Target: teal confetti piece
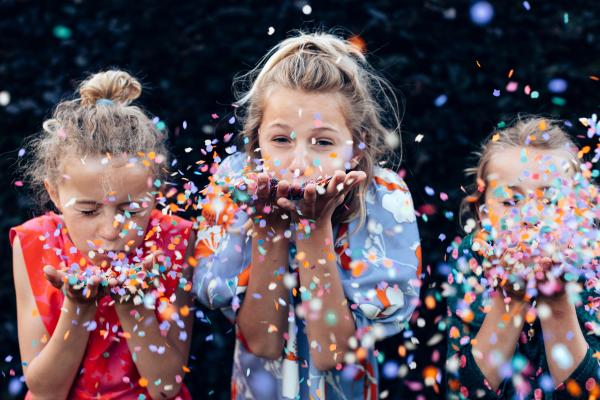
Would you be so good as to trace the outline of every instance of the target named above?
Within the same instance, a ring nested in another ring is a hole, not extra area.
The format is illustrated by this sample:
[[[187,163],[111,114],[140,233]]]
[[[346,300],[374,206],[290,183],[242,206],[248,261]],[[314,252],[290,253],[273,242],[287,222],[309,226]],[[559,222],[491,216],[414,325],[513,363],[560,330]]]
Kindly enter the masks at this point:
[[[66,40],[70,38],[72,36],[72,32],[71,29],[63,25],[58,25],[53,28],[53,33],[55,37],[62,40]]]

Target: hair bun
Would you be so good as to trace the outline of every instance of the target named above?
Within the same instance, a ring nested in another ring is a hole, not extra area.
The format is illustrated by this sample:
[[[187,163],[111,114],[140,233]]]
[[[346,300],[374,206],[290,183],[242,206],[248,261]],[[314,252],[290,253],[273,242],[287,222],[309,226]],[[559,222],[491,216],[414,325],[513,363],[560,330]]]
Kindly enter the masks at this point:
[[[80,84],[79,89],[81,100],[81,104],[85,106],[95,106],[98,100],[103,99],[111,100],[115,103],[122,105],[128,105],[141,95],[142,87],[139,81],[128,73],[120,70],[111,70],[100,72],[92,75]]]

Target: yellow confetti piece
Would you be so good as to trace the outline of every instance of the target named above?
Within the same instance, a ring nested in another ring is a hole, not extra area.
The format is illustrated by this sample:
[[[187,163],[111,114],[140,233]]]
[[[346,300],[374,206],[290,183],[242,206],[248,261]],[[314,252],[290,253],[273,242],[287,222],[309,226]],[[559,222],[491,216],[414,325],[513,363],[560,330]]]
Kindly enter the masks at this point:
[[[64,337],[63,337],[65,341],[67,340],[70,335],[70,330],[67,330],[64,335]]]
[[[142,387],[147,387],[148,383],[148,380],[145,378],[141,377],[138,381],[138,384]]]

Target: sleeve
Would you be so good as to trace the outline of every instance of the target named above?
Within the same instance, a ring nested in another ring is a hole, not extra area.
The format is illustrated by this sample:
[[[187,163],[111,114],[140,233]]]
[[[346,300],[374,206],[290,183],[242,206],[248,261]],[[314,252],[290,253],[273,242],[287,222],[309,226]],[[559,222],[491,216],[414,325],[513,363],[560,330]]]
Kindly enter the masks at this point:
[[[377,169],[374,180],[368,190],[366,197],[366,219],[363,225],[358,227],[355,221],[348,226],[347,240],[338,251],[342,283],[356,322],[358,337],[367,332],[372,331],[376,339],[382,339],[399,333],[406,325],[419,300],[421,259],[421,249],[414,207],[408,188],[398,175],[389,170]]]
[[[583,359],[566,381],[559,385],[554,394],[556,399],[573,399],[573,393],[581,393],[579,398],[587,398],[596,394],[600,391],[600,367],[598,356],[600,349],[600,326],[598,322],[598,308],[600,304],[600,297],[596,290],[584,290],[581,295],[582,304],[577,306],[577,314],[579,323],[589,347],[587,352]]]
[[[197,263],[194,273],[194,286],[193,290],[202,304],[212,309],[220,309],[231,321],[235,321],[235,315],[240,305],[247,286],[251,256],[251,243],[244,227],[249,218],[246,213],[235,204],[212,182],[204,191],[202,203],[202,213],[198,221],[198,229],[195,250],[195,256]],[[241,171],[242,167],[239,154],[225,160],[215,175],[217,177],[222,174],[230,175],[231,171]],[[234,165],[238,163],[239,169]]]
[[[471,239],[465,238],[459,248],[452,256],[452,269],[449,278],[449,293],[447,293],[448,319],[447,331],[448,339],[446,363],[447,378],[447,394],[449,399],[501,399],[512,383],[508,380],[502,382],[498,390],[492,389],[473,357],[471,349],[471,341],[477,334],[483,322],[485,315],[483,311],[483,289],[476,283],[478,279],[471,271],[471,263],[478,263],[476,256],[470,250]]]

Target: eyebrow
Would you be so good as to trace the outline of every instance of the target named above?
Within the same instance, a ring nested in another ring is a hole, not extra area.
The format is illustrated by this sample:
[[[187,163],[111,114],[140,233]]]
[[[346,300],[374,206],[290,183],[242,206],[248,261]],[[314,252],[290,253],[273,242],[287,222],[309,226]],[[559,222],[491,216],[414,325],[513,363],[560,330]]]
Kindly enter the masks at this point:
[[[523,192],[524,190],[520,186],[516,185],[508,185],[510,186],[505,186],[510,190]],[[535,190],[545,190],[550,188],[553,186],[547,185],[543,186],[541,186],[534,189]]]
[[[338,132],[338,130],[326,124],[322,124],[324,125],[318,127],[314,127],[310,130],[313,132],[326,131]],[[275,123],[268,124],[267,129],[272,128],[281,128],[292,131],[292,128],[288,125],[284,123],[276,122]]]
[[[101,206],[104,204],[93,200],[77,200],[74,204],[81,205]],[[119,206],[130,205],[134,203],[139,205],[139,208],[144,208],[140,205],[144,201],[143,200],[139,201],[131,201],[123,202],[116,205]]]

